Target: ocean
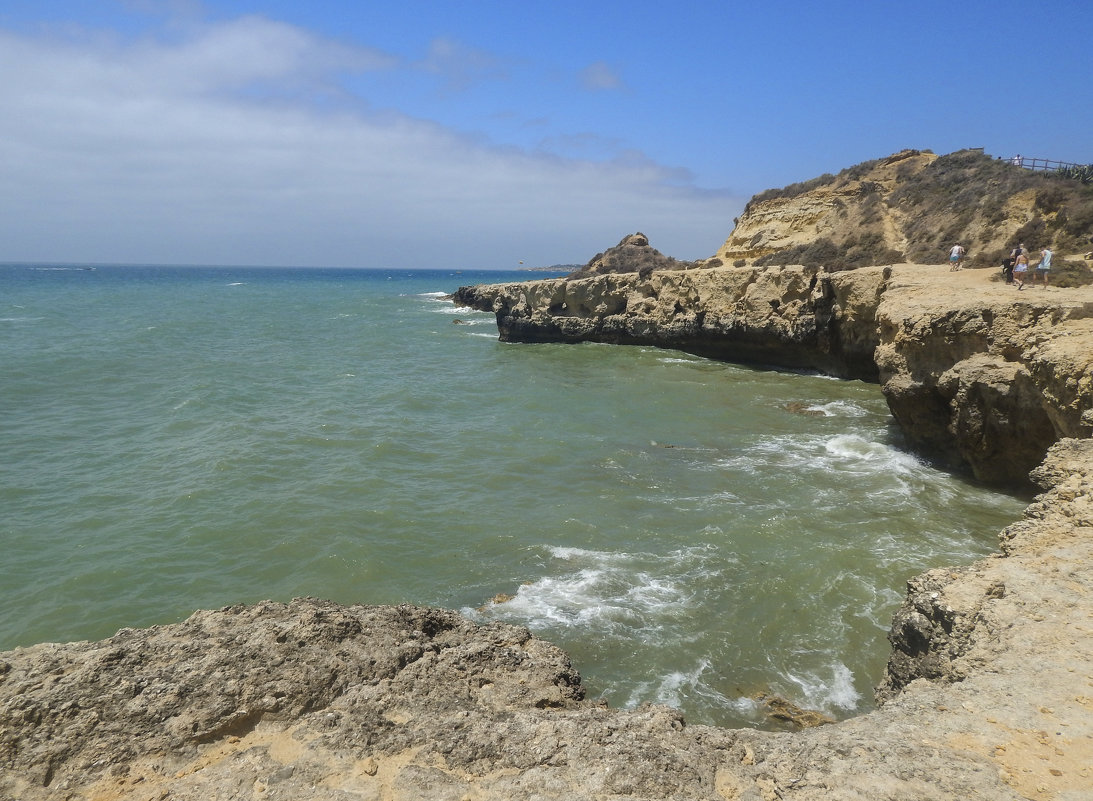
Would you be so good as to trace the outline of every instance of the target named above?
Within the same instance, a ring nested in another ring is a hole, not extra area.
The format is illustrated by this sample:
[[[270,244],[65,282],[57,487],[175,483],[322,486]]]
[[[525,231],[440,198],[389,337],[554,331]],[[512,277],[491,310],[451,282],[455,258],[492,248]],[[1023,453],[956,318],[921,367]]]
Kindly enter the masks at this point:
[[[345,603],[434,605],[459,609],[473,618],[521,624],[568,650],[591,696],[623,708],[650,702],[677,705],[692,723],[769,727],[753,696],[766,691],[841,719],[869,709],[889,651],[885,635],[908,578],[930,567],[967,563],[996,549],[998,530],[1018,517],[1025,502],[938,470],[904,451],[877,385],[719,363],[674,351],[640,347],[500,343],[492,315],[455,307],[445,296],[461,285],[546,277],[537,273],[45,265],[0,265],[0,651],[41,642],[105,638],[121,628],[178,622],[197,609],[313,595]]]

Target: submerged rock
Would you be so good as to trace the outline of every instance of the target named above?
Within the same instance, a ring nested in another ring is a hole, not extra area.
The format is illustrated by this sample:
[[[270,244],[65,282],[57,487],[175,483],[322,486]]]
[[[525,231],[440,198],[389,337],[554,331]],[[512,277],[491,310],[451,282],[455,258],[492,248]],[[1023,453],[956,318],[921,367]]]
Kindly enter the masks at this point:
[[[765,713],[772,719],[786,723],[797,728],[807,728],[836,722],[833,718],[817,710],[807,709],[796,704],[783,697],[765,692],[761,692],[754,695],[754,700],[758,702]]]
[[[783,408],[792,413],[806,416],[819,417],[826,416],[823,410],[813,408],[805,402],[796,401],[784,404]]]

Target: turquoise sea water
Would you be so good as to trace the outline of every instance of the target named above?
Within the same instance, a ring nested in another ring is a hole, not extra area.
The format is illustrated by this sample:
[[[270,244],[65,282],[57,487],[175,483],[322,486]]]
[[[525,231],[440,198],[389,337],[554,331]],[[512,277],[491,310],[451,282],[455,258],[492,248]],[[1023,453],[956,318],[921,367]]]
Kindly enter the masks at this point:
[[[680,705],[691,722],[765,726],[749,695],[764,689],[842,718],[868,708],[888,652],[885,634],[908,577],[931,566],[964,563],[994,549],[998,530],[1018,516],[1023,503],[937,471],[901,451],[878,386],[740,367],[652,348],[499,344],[492,316],[455,307],[442,296],[463,284],[528,279],[530,274],[221,268],[56,267],[8,264],[0,275],[0,650],[38,642],[106,638],[119,628],[180,621],[196,609],[312,594],[347,603],[414,603],[459,608],[474,617],[523,624],[569,651],[592,694],[620,707],[651,701]]]

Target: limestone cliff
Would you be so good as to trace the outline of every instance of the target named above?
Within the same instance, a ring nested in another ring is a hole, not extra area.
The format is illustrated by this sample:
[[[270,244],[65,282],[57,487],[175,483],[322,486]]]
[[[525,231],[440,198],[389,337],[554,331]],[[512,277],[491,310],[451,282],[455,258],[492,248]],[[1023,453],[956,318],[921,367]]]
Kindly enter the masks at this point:
[[[501,338],[506,341],[595,341],[622,344],[650,344],[666,346],[726,360],[816,369],[847,377],[877,377],[872,355],[877,344],[874,314],[884,277],[879,271],[860,271],[835,280],[803,267],[780,270],[704,269],[636,275],[605,275],[579,280],[556,280],[462,288],[455,295],[455,302],[496,312]]]
[[[979,479],[1001,485],[1022,485],[1053,442],[1066,437],[1087,437],[1093,430],[1093,287],[1018,291],[983,271],[950,272],[945,266],[898,265],[832,273],[806,268],[711,268],[676,272],[463,287],[455,296],[456,303],[494,312],[502,341],[601,342],[665,346],[725,360],[822,371],[832,375],[880,381],[893,414],[914,450],[955,467],[968,467]]]
[[[928,151],[906,150],[888,157],[859,164],[845,170],[754,196],[716,256],[718,264],[743,266],[801,264],[838,270],[903,262],[942,263],[951,245],[962,243],[974,264],[994,266],[1020,241],[1035,251],[1050,244],[1057,253],[1079,256],[1089,251],[1093,229],[1093,188],[1051,173],[1037,173],[971,150],[938,156]]]

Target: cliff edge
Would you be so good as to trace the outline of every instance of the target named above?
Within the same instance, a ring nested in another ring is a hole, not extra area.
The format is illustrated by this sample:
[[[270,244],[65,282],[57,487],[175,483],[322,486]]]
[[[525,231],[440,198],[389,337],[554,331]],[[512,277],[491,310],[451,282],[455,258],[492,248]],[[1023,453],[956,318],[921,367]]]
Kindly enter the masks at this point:
[[[729,361],[818,370],[833,376],[879,381],[891,411],[914,450],[951,467],[970,470],[978,479],[1001,486],[1029,486],[1028,476],[1054,441],[1067,437],[1087,437],[1093,429],[1093,287],[1016,289],[983,270],[950,271],[946,266],[901,264],[832,273],[808,267],[712,268],[661,273],[594,276],[590,278],[462,287],[454,302],[495,313],[501,340],[513,342],[604,342],[668,347]]]

